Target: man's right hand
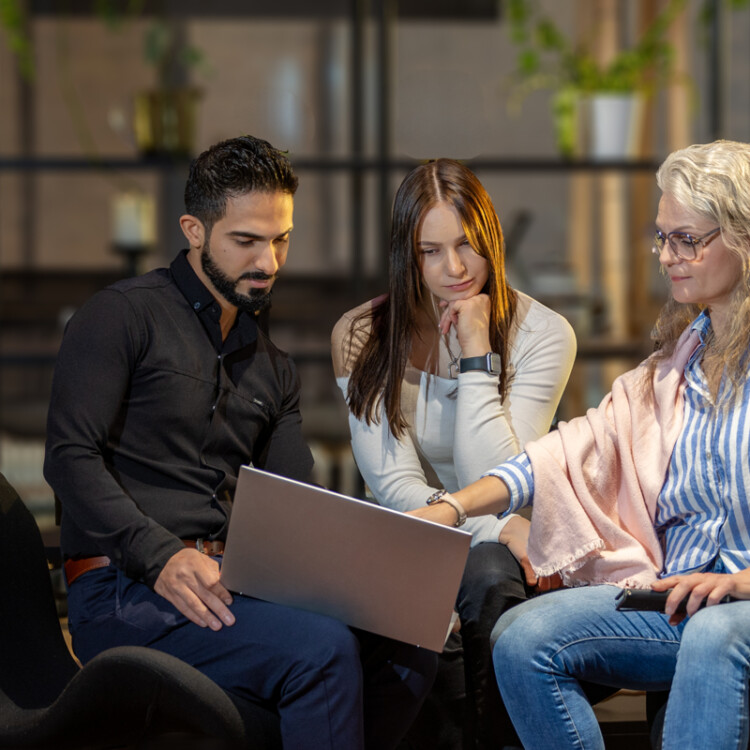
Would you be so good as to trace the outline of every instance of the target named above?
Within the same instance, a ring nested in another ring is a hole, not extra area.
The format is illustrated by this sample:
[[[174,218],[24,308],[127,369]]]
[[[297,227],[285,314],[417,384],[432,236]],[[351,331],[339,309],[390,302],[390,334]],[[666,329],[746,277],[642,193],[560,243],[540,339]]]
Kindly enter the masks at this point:
[[[170,602],[186,617],[194,623],[202,627],[208,627],[215,631],[220,630],[223,625],[234,625],[235,619],[228,607],[232,602],[232,596],[220,581],[220,571],[218,563],[209,556],[202,553],[195,549],[186,548],[174,554],[166,563],[155,583],[154,590]]]

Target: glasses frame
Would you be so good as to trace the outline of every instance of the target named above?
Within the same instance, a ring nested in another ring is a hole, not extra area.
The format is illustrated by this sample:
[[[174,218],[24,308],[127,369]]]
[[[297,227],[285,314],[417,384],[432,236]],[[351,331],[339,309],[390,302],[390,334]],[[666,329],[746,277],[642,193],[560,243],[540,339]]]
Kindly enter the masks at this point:
[[[701,260],[703,255],[702,251],[712,240],[713,236],[721,231],[721,226],[716,228],[697,238],[689,233],[680,231],[675,231],[671,232],[666,235],[658,229],[655,232],[652,253],[660,255],[665,244],[668,245],[670,252],[677,258],[682,261],[689,262],[697,262]],[[678,251],[671,239],[676,236],[688,240],[694,249],[695,257],[691,258],[685,256]]]

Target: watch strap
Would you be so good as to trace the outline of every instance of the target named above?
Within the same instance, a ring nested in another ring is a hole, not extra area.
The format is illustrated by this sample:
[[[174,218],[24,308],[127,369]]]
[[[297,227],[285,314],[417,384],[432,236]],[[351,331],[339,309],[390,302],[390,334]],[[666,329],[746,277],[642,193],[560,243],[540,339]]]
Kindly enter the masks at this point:
[[[484,355],[464,358],[459,359],[459,373],[478,370],[494,374],[500,374],[500,356],[494,352],[488,352]]]
[[[427,500],[428,505],[443,503],[447,503],[453,508],[456,513],[457,519],[453,527],[459,527],[465,524],[467,517],[465,510],[459,501],[454,498],[447,490],[442,489],[433,493]]]

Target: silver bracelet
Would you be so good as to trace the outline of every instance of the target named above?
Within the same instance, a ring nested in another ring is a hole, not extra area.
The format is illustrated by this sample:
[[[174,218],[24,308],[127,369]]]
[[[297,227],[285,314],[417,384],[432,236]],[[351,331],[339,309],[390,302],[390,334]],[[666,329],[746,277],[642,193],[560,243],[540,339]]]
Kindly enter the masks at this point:
[[[465,510],[459,501],[454,498],[447,490],[442,489],[433,493],[427,500],[427,505],[432,505],[442,503],[447,503],[453,508],[456,513],[457,517],[454,527],[459,527],[465,524],[467,517]]]

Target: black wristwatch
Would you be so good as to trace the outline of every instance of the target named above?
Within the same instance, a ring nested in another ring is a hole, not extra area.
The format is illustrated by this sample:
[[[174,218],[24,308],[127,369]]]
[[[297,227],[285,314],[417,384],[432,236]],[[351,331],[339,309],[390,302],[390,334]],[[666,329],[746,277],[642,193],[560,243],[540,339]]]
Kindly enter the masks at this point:
[[[459,372],[462,373],[475,370],[482,371],[498,376],[501,372],[501,360],[500,355],[494,352],[489,352],[484,355],[459,359]]]

